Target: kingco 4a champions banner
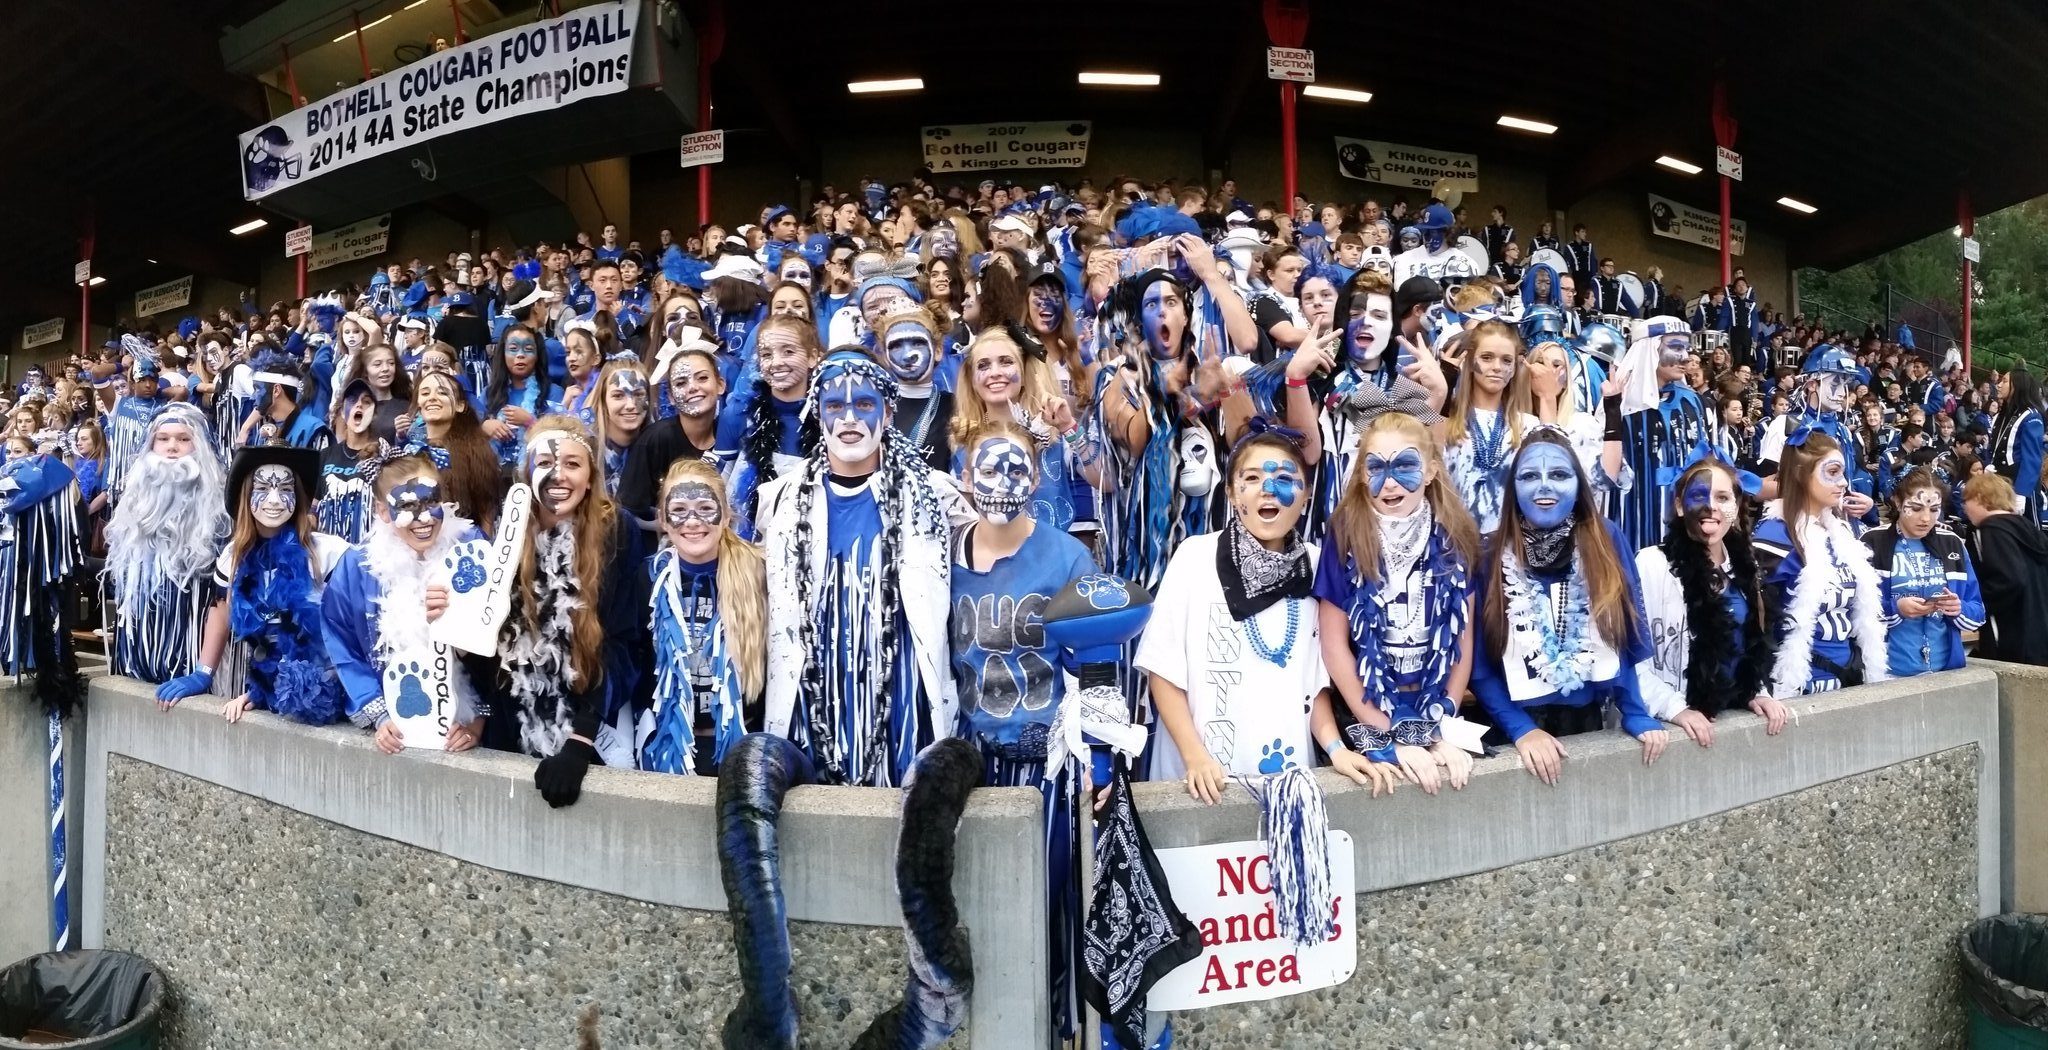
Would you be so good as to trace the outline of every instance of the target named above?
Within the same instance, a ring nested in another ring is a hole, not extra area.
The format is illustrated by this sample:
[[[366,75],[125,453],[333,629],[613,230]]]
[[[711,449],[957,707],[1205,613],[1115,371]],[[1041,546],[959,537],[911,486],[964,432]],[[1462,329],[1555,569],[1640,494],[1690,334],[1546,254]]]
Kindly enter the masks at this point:
[[[1652,234],[1680,240],[1719,251],[1720,218],[1717,213],[1709,212],[1650,193],[1647,197]],[[1730,254],[1737,257],[1743,254],[1746,241],[1746,221],[1733,219],[1730,228]]]
[[[240,137],[244,197],[255,201],[304,179],[458,131],[627,89],[640,0],[618,0],[583,8],[451,48],[300,109]]]

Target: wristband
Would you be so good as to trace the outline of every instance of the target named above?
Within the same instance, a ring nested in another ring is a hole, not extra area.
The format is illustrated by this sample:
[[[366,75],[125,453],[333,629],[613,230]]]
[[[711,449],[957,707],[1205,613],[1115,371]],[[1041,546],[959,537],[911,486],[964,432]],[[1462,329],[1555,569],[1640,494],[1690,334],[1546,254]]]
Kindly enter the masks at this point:
[[[1340,735],[1321,745],[1326,754],[1333,760],[1337,753],[1350,751]]]
[[[214,668],[210,665],[199,663],[194,666],[195,672],[209,676],[213,676]]]
[[[1285,385],[1290,388],[1306,388],[1308,385],[1306,378],[1299,378],[1290,376],[1285,380]]]

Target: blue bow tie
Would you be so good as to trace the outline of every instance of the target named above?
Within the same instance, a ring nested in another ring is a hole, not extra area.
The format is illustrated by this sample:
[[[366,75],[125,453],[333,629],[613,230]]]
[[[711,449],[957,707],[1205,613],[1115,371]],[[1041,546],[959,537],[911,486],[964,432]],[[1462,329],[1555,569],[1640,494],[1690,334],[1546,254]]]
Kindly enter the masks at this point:
[[[1403,451],[1390,461],[1374,454],[1367,454],[1365,461],[1369,490],[1374,497],[1380,496],[1385,485],[1390,479],[1404,489],[1411,492],[1419,490],[1423,483],[1423,461],[1419,451],[1411,448]]]

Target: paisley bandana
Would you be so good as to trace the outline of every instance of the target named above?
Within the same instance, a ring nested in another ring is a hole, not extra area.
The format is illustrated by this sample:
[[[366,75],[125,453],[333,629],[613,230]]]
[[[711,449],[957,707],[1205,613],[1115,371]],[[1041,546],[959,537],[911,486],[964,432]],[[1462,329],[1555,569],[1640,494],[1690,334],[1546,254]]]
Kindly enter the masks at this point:
[[[1269,550],[1249,532],[1235,514],[1230,514],[1225,525],[1225,533],[1217,547],[1218,574],[1227,603],[1234,620],[1245,621],[1282,598],[1299,599],[1308,597],[1313,581],[1313,570],[1304,545],[1292,531],[1285,538],[1286,548],[1280,551]]]

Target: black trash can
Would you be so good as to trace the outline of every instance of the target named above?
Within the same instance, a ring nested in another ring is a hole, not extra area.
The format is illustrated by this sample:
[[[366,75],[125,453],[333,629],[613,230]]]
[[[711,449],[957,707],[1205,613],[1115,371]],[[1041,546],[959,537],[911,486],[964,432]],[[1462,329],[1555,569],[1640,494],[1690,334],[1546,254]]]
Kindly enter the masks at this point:
[[[159,1044],[159,1024],[165,988],[164,980],[147,960],[129,953],[103,950],[77,950],[32,956],[0,971],[0,1050],[63,1048],[67,1050],[155,1050]]]
[[[1962,935],[1960,943],[1964,987],[1969,1000],[1970,1046],[1979,1050],[2040,1050],[2048,1047],[2048,915],[2008,914],[1977,921]]]

